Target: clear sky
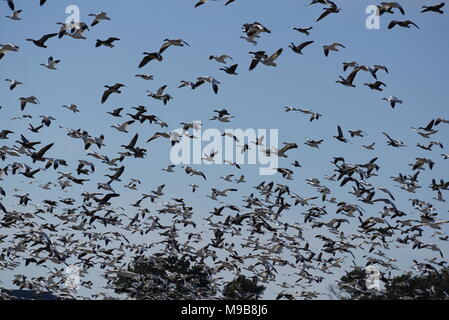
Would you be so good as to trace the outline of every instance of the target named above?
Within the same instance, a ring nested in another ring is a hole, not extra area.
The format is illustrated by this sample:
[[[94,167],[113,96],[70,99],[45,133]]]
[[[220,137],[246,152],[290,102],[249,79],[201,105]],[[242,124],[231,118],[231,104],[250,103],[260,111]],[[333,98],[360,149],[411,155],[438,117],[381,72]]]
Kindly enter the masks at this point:
[[[260,1],[238,0],[224,8],[223,1],[212,1],[194,9],[195,0],[135,1],[82,1],[50,0],[41,8],[36,1],[15,0],[16,6],[22,10],[22,22],[0,18],[0,42],[20,45],[20,51],[7,54],[0,62],[0,77],[20,80],[24,84],[11,92],[2,78],[0,88],[0,130],[9,129],[16,133],[10,136],[16,141],[23,132],[29,139],[55,144],[48,156],[67,159],[71,167],[59,169],[64,172],[73,171],[79,159],[95,160],[84,155],[82,141],[70,138],[60,127],[86,130],[93,136],[105,135],[105,146],[100,153],[114,156],[122,144],[127,144],[135,133],[139,133],[138,145],[149,150],[146,159],[126,159],[122,185],[134,177],[142,180],[141,190],[135,192],[119,187],[121,196],[113,205],[128,205],[161,184],[166,184],[166,202],[172,197],[184,197],[194,208],[199,220],[218,204],[205,197],[213,186],[222,189],[231,185],[218,178],[227,174],[244,174],[248,183],[238,185],[239,191],[227,198],[226,203],[240,204],[241,197],[255,191],[252,187],[264,180],[287,184],[297,193],[305,197],[316,195],[315,189],[305,183],[306,178],[317,177],[332,190],[332,196],[350,202],[357,201],[348,193],[350,187],[341,188],[334,182],[325,181],[324,176],[333,174],[330,162],[333,156],[344,156],[348,163],[362,163],[379,156],[380,175],[370,180],[376,187],[386,187],[394,193],[398,207],[416,219],[420,218],[407,199],[416,198],[433,202],[442,219],[448,218],[448,205],[431,200],[436,194],[427,188],[432,178],[448,180],[449,160],[444,161],[435,145],[430,153],[415,146],[417,142],[426,144],[429,140],[420,137],[410,128],[424,126],[435,117],[449,118],[448,54],[449,50],[449,21],[447,14],[419,14],[421,6],[438,1],[402,0],[406,14],[382,15],[380,30],[367,30],[365,8],[374,1],[356,0],[336,1],[342,11],[316,23],[322,5],[306,6],[306,0]],[[295,169],[294,181],[283,180],[280,175],[269,177],[258,176],[258,166],[244,166],[241,171],[226,165],[197,166],[209,177],[206,183],[199,177],[187,177],[180,167],[172,175],[160,170],[170,163],[169,144],[163,139],[144,144],[152,134],[163,129],[148,124],[131,126],[128,135],[109,127],[115,122],[123,122],[126,118],[115,119],[105,113],[124,106],[124,114],[136,105],[144,105],[168,124],[170,130],[178,128],[180,122],[202,121],[205,128],[278,129],[280,142],[296,142],[300,148],[288,152],[288,158],[280,160],[280,167],[291,167],[290,162],[298,159],[304,167]],[[1,202],[11,210],[18,209],[14,188],[19,194],[30,193],[34,204],[49,198],[70,197],[78,199],[82,191],[95,191],[97,182],[105,180],[106,168],[98,165],[98,170],[84,186],[74,186],[65,195],[58,190],[44,192],[37,185],[58,178],[54,172],[40,172],[32,186],[23,176],[7,176],[0,184],[9,194]],[[65,22],[67,5],[79,5],[82,21],[91,22],[90,14],[105,10],[112,20],[100,23],[84,34],[88,40],[50,39],[46,50],[24,40],[59,31],[56,22]],[[355,80],[357,88],[346,88],[334,82],[343,74],[342,62],[356,61],[360,64],[388,66],[389,73],[378,72],[379,79],[388,85],[383,92],[376,92],[361,84],[372,80],[368,73],[360,72]],[[412,174],[409,165],[418,157],[429,157],[436,163],[435,167],[420,174],[420,188],[415,195],[399,189],[389,177],[399,173]],[[166,49],[163,62],[152,61],[140,71],[137,67],[145,52],[157,51],[165,38],[183,38],[191,47]],[[247,71],[251,60],[248,51],[263,50],[270,53],[284,47],[276,68],[260,65],[253,71]],[[271,30],[271,34],[263,34],[256,47],[240,39],[242,24],[258,21]],[[216,96],[207,84],[193,91],[187,88],[177,88],[181,80],[192,80],[205,75],[212,76],[222,83]],[[238,76],[228,75],[218,69],[223,66],[207,58],[211,55],[229,54],[238,65]],[[339,143],[331,137],[336,135],[338,123],[345,131],[361,129],[367,133],[367,137],[350,139],[352,144]],[[35,95],[42,105],[28,105],[25,113],[33,115],[33,119],[10,120],[21,115],[18,98]],[[162,85],[168,85],[166,91],[174,97],[166,106],[146,96],[146,90],[154,91]],[[39,115],[51,115],[57,119],[50,128],[43,128],[38,135],[26,130],[28,123],[39,125]],[[317,121],[309,122],[307,116],[295,112],[285,113],[284,106],[307,107],[324,115]],[[416,252],[401,247],[392,254],[406,271]],[[118,82],[126,85],[121,95],[112,95],[103,106],[100,102],[104,87]],[[216,108],[226,108],[235,117],[228,125],[209,120]],[[391,19],[414,21],[420,28],[386,30]],[[449,147],[448,125],[441,124],[431,140],[441,141],[445,148]],[[316,41],[299,56],[287,47],[290,42],[297,44],[307,40]],[[387,146],[383,131],[408,144],[406,148],[396,149]],[[115,48],[95,48],[95,39],[120,38]],[[338,41],[346,47],[325,57],[321,46]],[[284,212],[286,221],[303,222],[300,207]],[[56,72],[40,66],[50,56],[62,60]],[[325,139],[318,151],[303,144],[306,138]],[[392,110],[382,97],[396,96],[404,102]],[[314,26],[309,37],[289,28]],[[133,76],[138,73],[154,74],[154,81],[145,81]],[[61,105],[77,104],[81,112],[75,115]],[[367,215],[376,215],[382,204],[366,207]],[[3,0],[0,7],[2,17],[11,12]],[[6,283],[12,274],[0,270],[0,279]],[[375,151],[364,150],[361,145],[376,142]],[[194,194],[190,193],[189,183],[199,184],[201,188]],[[334,217],[335,204],[325,203],[330,212],[329,220]],[[449,254],[447,242],[439,242],[442,251]],[[12,140],[3,140],[0,144],[12,145]]]

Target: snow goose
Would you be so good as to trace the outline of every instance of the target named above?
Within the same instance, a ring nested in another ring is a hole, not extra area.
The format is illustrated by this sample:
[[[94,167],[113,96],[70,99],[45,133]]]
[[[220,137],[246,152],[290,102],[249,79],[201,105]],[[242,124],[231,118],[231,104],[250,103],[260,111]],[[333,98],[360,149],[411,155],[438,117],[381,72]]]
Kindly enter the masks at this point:
[[[214,60],[220,63],[226,64],[227,62],[226,60],[228,59],[233,60],[233,58],[228,55],[224,54],[223,55],[217,56],[211,55],[209,56],[209,60]]]
[[[254,69],[257,65],[260,62],[268,66],[277,66],[276,62],[275,61],[281,54],[283,50],[284,49],[280,48],[274,53],[270,56],[269,56],[263,51],[251,52],[249,53],[254,55],[254,56],[249,69],[250,71]]]
[[[19,51],[20,48],[16,45],[9,43],[7,44],[0,44],[0,59],[2,59],[5,54],[10,51],[12,52],[16,52]]]
[[[9,89],[11,90],[15,89],[18,85],[22,85],[23,84],[19,81],[10,79],[6,79],[4,80],[10,83],[10,85]]]
[[[121,111],[125,108],[118,108],[116,109],[115,109],[111,112],[106,112],[109,114],[115,117],[121,117],[120,112],[121,114]]]
[[[162,61],[163,59],[162,55],[158,52],[151,52],[153,53],[144,52],[145,57],[142,60],[138,67],[141,68],[145,66],[148,63],[153,60]]]
[[[108,98],[112,93],[116,93],[119,94],[121,93],[120,89],[121,87],[125,87],[126,86],[120,83],[116,83],[115,85],[111,86],[103,86],[108,89],[103,93],[101,101],[102,104],[106,102]]]
[[[316,21],[317,22],[318,22],[323,19],[327,16],[332,13],[338,13],[342,10],[339,8],[338,8],[336,4],[331,1],[326,1],[328,2],[327,4],[331,6],[327,8],[324,8],[325,11],[320,15]]]
[[[331,51],[339,51],[338,48],[339,47],[346,48],[345,46],[339,43],[334,43],[330,45],[324,45],[323,48],[324,53],[327,58],[328,55],[330,50]]]
[[[291,48],[293,52],[303,55],[302,51],[305,47],[315,42],[313,41],[307,41],[295,46],[296,45],[292,42],[289,46],[289,48]]]
[[[211,83],[213,90],[215,94],[218,94],[218,84],[220,84],[221,83],[214,78],[210,76],[207,76],[203,77],[198,77],[196,82],[194,86],[195,89],[206,82]]]
[[[28,103],[35,104],[40,104],[39,100],[34,96],[29,96],[31,97],[23,97],[19,98],[21,111],[23,111]]]
[[[101,13],[95,14],[90,14],[87,16],[95,17],[91,25],[92,26],[93,26],[97,25],[100,21],[111,20],[107,15],[107,13],[103,11],[99,12]]]
[[[32,42],[37,46],[43,48],[47,48],[47,45],[46,47],[45,42],[49,39],[58,35],[58,33],[50,33],[52,34],[47,34],[41,37],[40,39],[36,40],[29,38],[25,40],[28,41]]]
[[[296,27],[292,27],[291,29],[299,32],[304,34],[308,36],[309,34],[310,36],[310,30],[314,29],[313,28],[313,27],[302,28]]]
[[[128,133],[127,129],[129,125],[133,124],[135,122],[134,120],[130,120],[125,122],[120,125],[116,124],[112,125],[111,127],[116,129],[117,130],[121,132]]]
[[[189,44],[188,43],[181,39],[172,39],[174,40],[168,39],[164,39],[164,42],[159,51],[160,54],[162,54],[168,47],[173,46],[183,47],[185,45],[189,46]]]
[[[241,39],[243,39],[252,44],[255,46],[257,45],[257,41],[254,39],[259,38],[261,38],[257,35],[251,37],[245,36],[240,36]]]
[[[421,13],[429,12],[433,12],[441,14],[444,14],[444,12],[445,11],[441,10],[445,5],[445,3],[443,2],[437,5],[431,6],[422,6],[423,9],[422,9]]]
[[[235,64],[229,67],[224,67],[219,69],[222,70],[226,72],[228,74],[233,75],[237,75],[236,70],[238,66],[238,64]]]
[[[143,74],[136,74],[135,77],[138,77],[144,80],[154,80],[154,76],[153,75]]]
[[[389,23],[388,28],[388,29],[392,29],[393,28],[397,25],[404,28],[410,28],[410,25],[412,25],[419,29],[419,26],[414,23],[413,21],[409,20],[401,21],[393,20]]]
[[[245,34],[249,37],[253,37],[261,33],[271,33],[271,31],[260,23],[256,21],[256,22],[250,24],[248,23],[243,25],[242,29]]]
[[[395,108],[396,103],[402,104],[402,100],[400,100],[396,97],[394,96],[390,96],[387,98],[382,98],[382,100],[388,101],[393,109]]]
[[[78,108],[75,104],[71,104],[70,106],[64,105],[62,107],[67,109],[73,112],[74,113],[80,112]]]
[[[158,89],[156,93],[151,92],[147,90],[147,96],[151,97],[155,99],[163,101],[164,105],[166,105],[170,99],[174,98],[168,94],[164,94],[164,91],[167,86],[166,84]]]
[[[48,63],[47,64],[43,64],[43,63],[40,65],[50,70],[57,70],[56,66],[59,62],[60,64],[60,60],[54,60],[53,57],[49,57],[48,59]]]
[[[118,41],[121,39],[114,37],[109,37],[108,39],[104,40],[97,39],[95,47],[105,46],[110,48],[114,48],[115,47],[113,43],[114,41]]]
[[[388,13],[393,14],[393,9],[399,9],[399,10],[403,16],[405,13],[405,12],[401,5],[397,2],[382,2],[380,6],[378,6],[378,11],[380,16],[384,14],[384,13]]]
[[[377,81],[373,83],[364,83],[364,85],[368,86],[370,89],[378,91],[383,91],[383,90],[382,86],[386,87],[386,84],[380,81]]]
[[[355,68],[348,76],[346,79],[341,76],[339,76],[340,80],[337,80],[336,83],[340,83],[341,84],[348,87],[356,87],[353,83],[355,77],[360,69]]]
[[[18,16],[21,14],[22,10],[15,10],[11,15],[7,16],[6,17],[12,20],[18,21],[19,20],[23,20]]]
[[[350,142],[345,138],[344,137],[343,132],[340,126],[338,125],[337,124],[338,134],[337,136],[333,136],[333,138],[334,138],[341,142],[345,143]]]

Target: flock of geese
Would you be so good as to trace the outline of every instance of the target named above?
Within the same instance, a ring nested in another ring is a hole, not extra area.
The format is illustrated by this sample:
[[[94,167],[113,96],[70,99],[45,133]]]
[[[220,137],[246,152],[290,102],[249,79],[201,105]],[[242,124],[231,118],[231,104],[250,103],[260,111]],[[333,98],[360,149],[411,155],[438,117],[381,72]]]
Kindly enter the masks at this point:
[[[171,186],[142,180],[140,176],[126,177],[136,158],[151,160],[150,149],[156,140],[166,140],[171,147],[185,137],[195,140],[196,123],[184,122],[182,134],[169,131],[170,125],[144,106],[108,108],[107,116],[120,122],[106,125],[125,135],[133,128],[146,123],[157,129],[147,140],[142,138],[143,130],[129,137],[129,144],[117,145],[105,135],[90,134],[86,129],[73,129],[62,126],[54,117],[29,114],[40,101],[37,97],[20,94],[17,109],[20,115],[2,123],[0,153],[0,272],[3,284],[7,288],[6,275],[13,274],[13,283],[16,287],[51,292],[64,298],[114,298],[116,276],[132,279],[140,284],[127,290],[136,291],[162,283],[165,293],[156,298],[169,298],[176,289],[176,281],[189,288],[186,298],[197,299],[206,298],[199,284],[178,273],[169,271],[169,261],[160,258],[165,255],[177,255],[205,268],[215,289],[220,292],[226,282],[241,274],[270,287],[268,293],[277,298],[308,299],[322,297],[323,291],[317,289],[319,283],[354,266],[356,260],[379,268],[382,281],[387,282],[392,274],[404,268],[391,252],[406,248],[432,256],[413,265],[422,272],[430,272],[446,265],[446,257],[441,248],[449,239],[444,229],[449,221],[446,212],[439,212],[433,202],[445,203],[444,194],[449,188],[449,183],[444,177],[431,177],[433,167],[448,165],[430,158],[436,148],[442,162],[449,159],[443,145],[434,135],[448,129],[449,120],[439,117],[413,129],[420,138],[416,145],[424,154],[390,179],[396,183],[397,191],[376,185],[372,178],[383,174],[378,155],[364,162],[352,162],[351,155],[333,157],[328,168],[323,168],[324,176],[304,179],[310,189],[295,191],[293,181],[297,170],[308,170],[297,160],[288,160],[301,150],[299,142],[285,142],[280,149],[265,149],[264,136],[245,144],[229,132],[222,135],[240,144],[242,154],[257,146],[268,156],[280,158],[279,174],[263,181],[248,181],[244,173],[245,165],[226,160],[229,173],[221,177],[212,177],[205,166],[158,164],[165,175],[182,174],[178,184],[185,186],[191,196],[183,198],[170,193]],[[64,37],[88,41],[98,24],[114,22],[105,11],[90,15],[90,23],[81,22],[69,26],[60,22],[58,29],[37,39],[24,39],[33,45],[51,52],[52,42]],[[227,54],[215,55],[206,52],[205,59],[223,66],[218,70],[232,76],[263,67],[276,67],[284,49],[280,48],[274,52],[251,50],[248,70],[244,70]],[[372,90],[383,91],[387,85],[377,78],[390,70],[384,65],[362,65],[352,61],[341,63],[346,76],[338,76],[337,84],[355,88],[357,75],[364,72],[373,80],[362,84]],[[190,45],[182,39],[164,39],[159,50],[136,55],[136,70],[145,70],[148,64],[163,63],[166,50],[187,50]],[[45,128],[55,126],[73,140],[66,148],[79,149],[80,159],[76,162],[67,161],[54,150],[55,143],[45,133]],[[256,48],[259,38],[266,34],[276,35],[259,21],[242,25],[242,38]],[[218,99],[220,82],[212,76],[202,76],[195,79],[180,81],[178,91],[209,86]],[[80,268],[81,287],[89,291],[91,296],[79,294],[82,290],[65,286],[64,269],[73,264]],[[162,273],[143,276],[127,270],[129,262],[144,257]],[[108,83],[96,102],[110,107],[114,96],[128,89],[124,83]],[[333,143],[352,143],[353,139],[363,139],[368,135],[362,130],[345,130],[337,124]],[[320,23],[343,10],[330,0],[312,0],[307,6],[323,5],[323,12],[315,20]],[[380,15],[406,16],[406,10],[398,2],[383,2],[377,6]],[[0,44],[0,65],[15,59],[14,52],[29,50],[12,43]],[[309,109],[287,106],[285,112],[302,114],[314,125],[323,115]],[[167,105],[173,97],[167,90],[167,84],[154,91],[147,91],[148,97]],[[106,47],[112,50],[120,45],[119,37],[93,40],[93,47]],[[234,116],[229,110],[216,108],[210,121],[231,122]],[[192,204],[203,193],[211,205],[210,212],[197,211]],[[383,131],[385,142],[391,149],[411,146]],[[23,82],[6,78],[8,94],[23,93]],[[305,55],[314,41],[288,45],[294,54]],[[391,20],[387,29],[418,27],[412,20]],[[40,64],[57,76],[60,60],[50,54],[47,63]],[[443,14],[444,3],[422,6],[422,14]],[[341,42],[323,45],[324,60],[331,53],[347,48]],[[5,0],[12,12],[7,18],[16,21],[22,12],[13,0]],[[411,210],[401,208],[396,199],[401,194],[410,195]],[[326,137],[305,140],[305,147],[319,149]],[[387,95],[383,101],[393,108],[403,103],[402,99]],[[32,193],[21,189],[34,187],[37,193],[48,195],[43,202],[36,202]],[[23,176],[27,186],[12,185],[8,180],[17,175]],[[28,132],[18,132],[13,121],[29,122]],[[204,162],[213,163],[217,154],[217,150],[201,155]],[[421,198],[419,191],[426,187],[436,196],[431,200]],[[308,37],[316,26],[291,28]],[[193,6],[205,11],[214,1],[201,0]],[[81,111],[76,104],[61,106],[74,114]],[[152,74],[140,73],[134,76],[147,81],[155,79]],[[341,199],[332,189],[345,190],[351,195]],[[362,145],[364,149],[374,152],[377,142]],[[430,186],[421,183],[425,175],[432,178]],[[24,275],[22,267],[31,266],[33,271]],[[237,5],[241,1],[227,0],[224,5]],[[241,201],[230,201],[236,193],[243,197]],[[105,153],[106,144],[114,149],[115,153]],[[131,202],[125,192],[131,192],[135,200]],[[357,282],[352,288],[363,291]],[[53,174],[57,176],[54,180],[46,181]],[[38,2],[45,9],[46,0]]]

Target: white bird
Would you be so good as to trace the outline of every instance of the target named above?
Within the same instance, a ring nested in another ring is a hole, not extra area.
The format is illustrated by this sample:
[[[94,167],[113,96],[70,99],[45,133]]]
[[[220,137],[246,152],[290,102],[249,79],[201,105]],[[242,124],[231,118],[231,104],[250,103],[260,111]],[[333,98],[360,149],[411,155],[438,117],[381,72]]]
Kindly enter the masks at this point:
[[[92,26],[93,26],[97,25],[100,21],[111,20],[107,15],[107,13],[103,11],[99,12],[101,13],[95,14],[91,14],[87,15],[90,16],[95,17],[91,25]]]
[[[48,60],[48,64],[43,64],[42,62],[41,66],[43,66],[47,68],[48,69],[53,70],[57,70],[56,66],[59,62],[60,64],[60,60],[54,60],[53,57],[49,57]]]
[[[400,100],[396,97],[394,96],[390,96],[387,98],[382,98],[382,100],[388,101],[393,109],[394,108],[395,108],[396,103],[401,104],[402,104],[402,100]]]
[[[211,55],[209,56],[209,60],[214,60],[220,63],[226,64],[227,62],[226,60],[228,59],[233,60],[233,58],[225,54],[218,56]]]
[[[10,88],[9,86],[10,90],[16,89],[15,88],[18,86],[16,85],[22,85],[22,83],[16,80],[10,79],[6,79],[4,80],[10,82]]]
[[[8,18],[12,20],[23,20],[18,16],[21,14],[22,10],[16,10],[9,16],[5,16]]]
[[[206,77],[198,77],[194,87],[195,88],[199,87],[201,85],[206,82],[211,83],[214,93],[217,94],[218,92],[218,84],[220,84],[221,83],[214,78],[209,76],[204,76]]]
[[[116,129],[121,132],[128,133],[127,129],[129,125],[133,124],[135,121],[133,120],[129,120],[131,121],[127,121],[120,125],[116,124],[112,125],[111,127]]]
[[[16,45],[9,43],[5,44],[0,44],[0,59],[2,59],[5,54],[10,51],[12,52],[16,52],[19,51],[20,47]]]

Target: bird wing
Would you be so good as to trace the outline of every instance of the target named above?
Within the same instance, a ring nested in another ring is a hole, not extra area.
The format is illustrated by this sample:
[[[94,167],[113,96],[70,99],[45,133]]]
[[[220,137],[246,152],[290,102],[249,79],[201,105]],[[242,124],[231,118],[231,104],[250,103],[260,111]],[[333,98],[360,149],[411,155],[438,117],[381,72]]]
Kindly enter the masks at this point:
[[[268,56],[267,60],[272,61],[273,61],[278,58],[281,54],[283,50],[283,48],[281,48],[279,49],[269,57]]]
[[[112,93],[113,92],[109,89],[105,91],[102,97],[101,102],[102,104],[105,103],[108,98]]]
[[[249,69],[250,71],[254,69],[257,65],[259,63],[260,59],[254,58],[251,63]]]
[[[45,42],[49,39],[58,35],[58,33],[50,33],[52,34],[47,34],[42,37],[39,41],[44,42]]]

